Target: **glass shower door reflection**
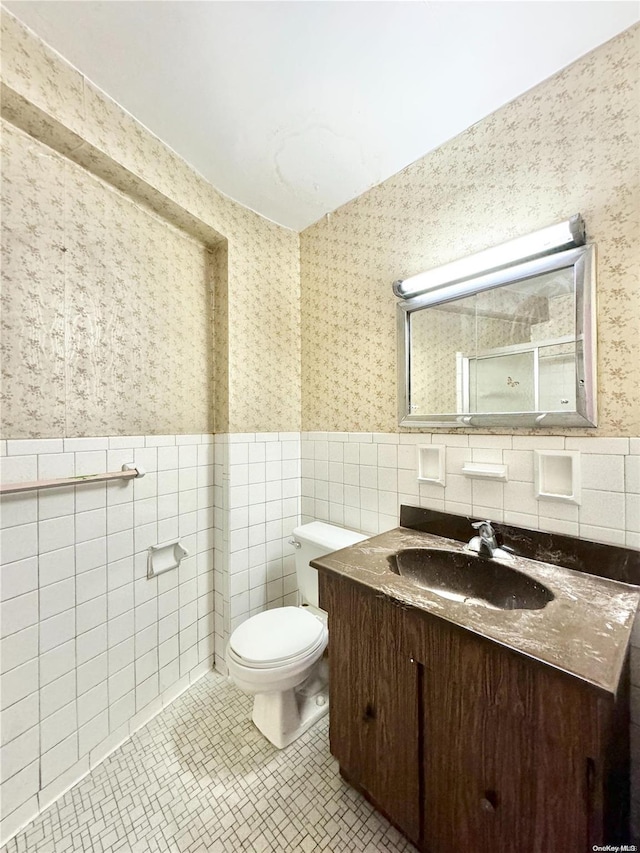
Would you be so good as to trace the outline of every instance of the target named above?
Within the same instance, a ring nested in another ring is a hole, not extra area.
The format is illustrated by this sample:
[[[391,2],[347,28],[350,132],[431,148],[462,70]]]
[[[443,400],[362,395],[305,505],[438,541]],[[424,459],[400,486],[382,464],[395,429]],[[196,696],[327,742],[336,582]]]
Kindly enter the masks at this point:
[[[524,412],[537,410],[537,361],[534,350],[529,351],[482,356],[469,360],[469,411],[480,413],[505,412]]]

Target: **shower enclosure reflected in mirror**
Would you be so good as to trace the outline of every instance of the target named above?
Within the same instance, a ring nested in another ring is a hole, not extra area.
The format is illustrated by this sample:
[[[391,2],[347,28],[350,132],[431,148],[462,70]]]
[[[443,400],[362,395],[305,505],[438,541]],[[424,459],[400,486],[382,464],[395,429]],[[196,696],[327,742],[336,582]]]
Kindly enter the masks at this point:
[[[399,418],[401,426],[531,426],[592,426],[596,425],[595,362],[595,301],[594,246],[587,245],[470,279],[454,298],[443,299],[436,291],[399,302]]]

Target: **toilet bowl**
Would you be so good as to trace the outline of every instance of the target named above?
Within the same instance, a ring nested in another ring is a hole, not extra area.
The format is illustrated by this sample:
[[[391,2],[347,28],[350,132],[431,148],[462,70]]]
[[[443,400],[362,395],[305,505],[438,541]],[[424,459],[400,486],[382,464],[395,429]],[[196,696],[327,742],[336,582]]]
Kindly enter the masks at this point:
[[[328,712],[328,667],[323,655],[328,643],[327,615],[318,608],[317,572],[308,565],[310,560],[368,538],[354,532],[320,522],[313,522],[294,529],[291,542],[296,550],[296,570],[302,605],[297,607],[290,606],[271,609],[251,617],[236,628],[229,639],[226,655],[229,677],[241,689],[255,696],[252,719],[257,728],[278,748],[286,747]]]

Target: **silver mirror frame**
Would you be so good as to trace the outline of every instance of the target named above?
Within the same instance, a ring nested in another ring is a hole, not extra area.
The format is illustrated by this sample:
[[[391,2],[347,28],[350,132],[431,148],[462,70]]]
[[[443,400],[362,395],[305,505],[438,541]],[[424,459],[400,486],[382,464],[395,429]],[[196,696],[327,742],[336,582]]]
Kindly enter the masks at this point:
[[[467,280],[456,286],[454,294],[443,298],[442,291],[432,291],[398,302],[397,307],[398,374],[398,417],[400,427],[479,428],[504,427],[537,428],[574,427],[597,427],[596,257],[594,243],[583,246],[529,261]],[[410,318],[412,313],[430,306],[452,301],[491,289],[562,269],[573,266],[576,301],[575,329],[576,333],[576,410],[571,412],[532,412],[412,414],[410,410]]]

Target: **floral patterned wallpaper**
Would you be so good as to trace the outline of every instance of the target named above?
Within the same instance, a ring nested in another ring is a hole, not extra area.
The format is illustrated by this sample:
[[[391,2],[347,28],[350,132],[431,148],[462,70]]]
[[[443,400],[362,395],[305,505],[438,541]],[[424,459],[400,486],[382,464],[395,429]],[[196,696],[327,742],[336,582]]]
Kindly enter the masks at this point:
[[[212,294],[208,250],[88,172],[11,125],[3,121],[2,244],[2,367],[3,437],[38,437],[209,432],[213,429],[212,350]]]
[[[299,236],[263,218],[222,195],[156,137],[6,11],[2,9],[2,116],[12,124],[141,203],[127,208],[127,215],[144,216],[142,205],[197,238],[204,246],[189,249],[202,259],[205,246],[213,252],[210,267],[227,278],[214,286],[221,305],[216,306],[215,365],[205,382],[215,385],[215,429],[235,432],[299,430],[301,409],[300,360]],[[79,383],[77,399],[68,401],[66,414],[60,404],[61,375],[64,370],[59,347],[52,359],[42,353],[39,328],[32,327],[27,337],[5,334],[5,353],[14,376],[5,387],[4,413],[10,438],[29,435],[35,418],[51,417],[57,431],[70,430],[67,435],[131,432],[133,428],[102,407],[103,402],[131,392],[122,387],[124,379],[135,383],[133,367],[139,363],[141,342],[131,326],[121,334],[110,355],[103,339],[86,359],[83,348],[91,329],[92,296],[77,294],[75,337],[69,350],[67,393]],[[206,419],[205,412],[212,404],[213,390],[196,402],[180,370],[188,360],[187,377],[197,372],[204,351],[212,346],[212,329],[205,346],[197,304],[179,307],[186,322],[156,353],[149,353],[143,380],[159,373],[166,386],[157,402],[149,401],[144,423],[158,419],[155,428],[141,425],[137,432],[199,432]],[[60,253],[46,240],[61,242],[63,226],[59,208],[55,223],[46,222],[46,238],[34,245],[51,275],[47,289],[57,289],[54,300],[59,300],[62,281]],[[176,278],[185,248],[157,293],[141,285],[138,305],[172,313],[175,302],[174,285],[187,289],[192,286]],[[143,255],[129,264],[146,264],[157,273],[161,269],[175,240],[165,243],[153,225],[154,241],[139,241]],[[97,238],[95,217],[77,210],[78,225],[90,230],[79,238],[90,257],[101,255],[107,244],[88,244],[87,233]],[[43,178],[44,195],[60,196],[62,173],[55,164]],[[95,179],[68,168],[64,174],[76,176],[88,193],[95,191]],[[119,388],[104,392],[96,386],[100,374]],[[26,387],[39,389],[28,412],[24,391]],[[163,321],[152,315],[148,334],[158,334]],[[47,305],[56,329],[63,329],[63,318]],[[175,393],[176,406],[168,411],[161,400]],[[30,286],[25,278],[20,285],[26,302]],[[200,348],[200,361],[192,358],[191,346]],[[163,357],[172,347],[175,354],[172,363]],[[43,197],[43,217],[50,201]],[[180,237],[180,246],[194,245]],[[120,197],[110,192],[110,204]],[[69,239],[70,221],[63,237]]]
[[[599,427],[591,435],[637,435],[640,431],[640,286],[640,148],[639,141],[640,107],[639,51],[640,28],[636,25],[381,184],[309,227],[301,235],[303,430],[397,431],[396,390],[395,300],[390,283],[580,213],[598,250]]]
[[[196,254],[207,250],[208,280],[214,279],[216,325],[208,407],[214,398],[215,430],[227,432],[294,430],[303,429],[350,431],[397,431],[395,305],[390,282],[544,226],[580,211],[598,248],[600,423],[595,435],[626,435],[640,432],[640,385],[636,378],[640,324],[638,231],[640,227],[638,133],[639,109],[638,26],[631,29],[298,235],[266,220],[222,195],[151,133],[3,9],[2,115],[12,124],[89,171],[137,202],[136,210],[148,209],[200,241]],[[46,357],[34,324],[21,337],[5,336],[5,355],[13,373],[4,404],[12,438],[24,436],[35,419],[46,418],[69,434],[103,433],[112,428],[94,380],[103,369],[119,385],[137,356],[134,336],[120,340],[118,353],[96,348],[94,361],[86,365],[72,346],[69,363],[63,366],[59,349]],[[63,412],[60,406],[61,375],[68,373],[93,402],[86,408],[80,397]],[[58,300],[63,277],[59,252],[39,242],[40,261],[50,263],[50,285]],[[196,431],[205,410],[197,403],[188,427],[172,415],[153,431]],[[34,393],[30,409],[19,413],[20,387],[49,388],[46,402]],[[89,302],[74,305],[83,320],[76,328],[80,336],[90,333]],[[59,197],[61,175],[52,168],[45,178],[47,193]],[[66,321],[48,305],[52,341]],[[59,220],[46,223],[51,241],[66,237]],[[177,388],[179,370],[161,377]],[[182,236],[181,245],[195,245]]]

